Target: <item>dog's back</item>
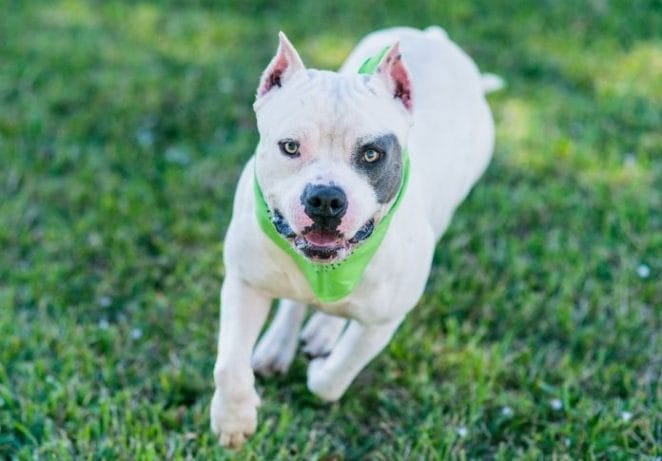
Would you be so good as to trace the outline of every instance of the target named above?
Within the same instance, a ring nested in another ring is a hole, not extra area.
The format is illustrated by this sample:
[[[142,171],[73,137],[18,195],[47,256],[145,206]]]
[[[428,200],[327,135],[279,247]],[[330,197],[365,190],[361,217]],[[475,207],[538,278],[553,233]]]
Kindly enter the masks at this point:
[[[404,61],[411,75],[413,86],[414,125],[411,132],[408,145],[412,160],[412,179],[423,184],[426,213],[438,238],[444,230],[456,206],[461,202],[485,169],[492,154],[494,135],[492,116],[484,97],[486,90],[483,79],[474,62],[454,43],[449,39],[443,29],[433,26],[423,31],[404,27],[382,30],[366,36],[353,51],[342,67],[340,72],[355,72],[367,58],[376,54],[386,46],[399,41]]]

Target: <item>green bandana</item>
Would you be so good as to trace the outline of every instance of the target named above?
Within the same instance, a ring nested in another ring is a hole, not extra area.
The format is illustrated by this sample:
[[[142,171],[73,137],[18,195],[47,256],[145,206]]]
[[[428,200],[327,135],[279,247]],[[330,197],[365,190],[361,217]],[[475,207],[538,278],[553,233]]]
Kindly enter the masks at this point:
[[[379,53],[374,56],[367,59],[364,62],[361,66],[358,71],[359,74],[374,74],[376,71],[379,64],[388,51],[390,47],[386,46]]]
[[[344,259],[336,263],[323,263],[313,262],[295,250],[289,241],[277,231],[271,220],[271,213],[255,175],[254,180],[254,189],[257,220],[262,230],[277,246],[291,257],[307,280],[315,296],[322,302],[335,302],[347,296],[354,290],[361,279],[365,270],[384,238],[394,214],[400,203],[407,187],[409,176],[409,155],[405,148],[402,153],[403,157],[403,176],[400,189],[391,208],[383,218],[375,226],[371,235],[363,241]],[[388,50],[388,46],[374,57],[367,59],[358,72],[364,74],[374,73],[379,63]]]

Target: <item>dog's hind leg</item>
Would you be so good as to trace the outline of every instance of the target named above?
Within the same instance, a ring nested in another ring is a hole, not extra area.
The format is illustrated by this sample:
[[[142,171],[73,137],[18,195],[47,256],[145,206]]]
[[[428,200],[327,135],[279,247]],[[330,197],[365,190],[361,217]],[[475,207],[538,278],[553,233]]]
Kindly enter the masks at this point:
[[[329,354],[337,342],[347,323],[345,318],[330,315],[320,312],[316,312],[307,322],[301,334],[301,339],[304,344],[303,351],[311,357],[316,357],[325,356]]]
[[[307,383],[309,390],[322,399],[328,401],[334,401],[338,400],[361,370],[386,346],[402,319],[401,318],[388,323],[376,325],[364,325],[353,319],[340,338],[328,357],[320,357],[310,362],[308,369],[308,378]]]
[[[279,302],[279,306],[276,314],[269,327],[260,340],[254,352],[252,359],[252,366],[255,372],[263,376],[270,376],[275,373],[285,374],[289,368],[295,355],[298,342],[298,336],[306,311],[306,306],[291,300],[284,299]]]

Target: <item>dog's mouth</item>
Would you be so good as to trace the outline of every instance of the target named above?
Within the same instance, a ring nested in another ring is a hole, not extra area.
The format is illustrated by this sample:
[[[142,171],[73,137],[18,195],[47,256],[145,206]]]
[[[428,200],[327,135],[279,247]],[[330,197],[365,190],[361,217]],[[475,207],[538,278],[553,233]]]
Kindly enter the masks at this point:
[[[317,262],[328,263],[340,261],[347,257],[352,251],[357,246],[371,235],[374,229],[374,219],[368,220],[351,238],[347,239],[335,229],[325,229],[314,224],[299,234],[295,233],[281,213],[276,209],[272,216],[272,221],[277,231],[291,243],[293,247],[309,259]]]

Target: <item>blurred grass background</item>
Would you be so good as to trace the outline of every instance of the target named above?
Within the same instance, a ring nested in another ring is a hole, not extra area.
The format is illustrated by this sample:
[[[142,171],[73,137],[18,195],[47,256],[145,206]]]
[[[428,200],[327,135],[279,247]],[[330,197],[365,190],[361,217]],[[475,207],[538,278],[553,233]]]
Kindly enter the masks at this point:
[[[388,349],[363,372],[341,402],[327,407],[305,391],[305,358],[298,357],[288,377],[258,381],[263,400],[258,433],[235,459],[659,459],[661,452],[661,299],[662,8],[659,1],[363,1],[312,2],[160,1],[0,1],[0,459],[223,459],[234,455],[219,449],[208,427],[222,263],[222,236],[229,220],[233,188],[242,164],[251,154],[257,139],[251,105],[259,74],[276,49],[278,29],[286,31],[310,67],[337,68],[361,35],[391,25],[442,25],[483,69],[503,75],[509,88],[490,97],[498,128],[497,152],[490,169],[460,210],[438,248],[427,293],[400,329]]]

